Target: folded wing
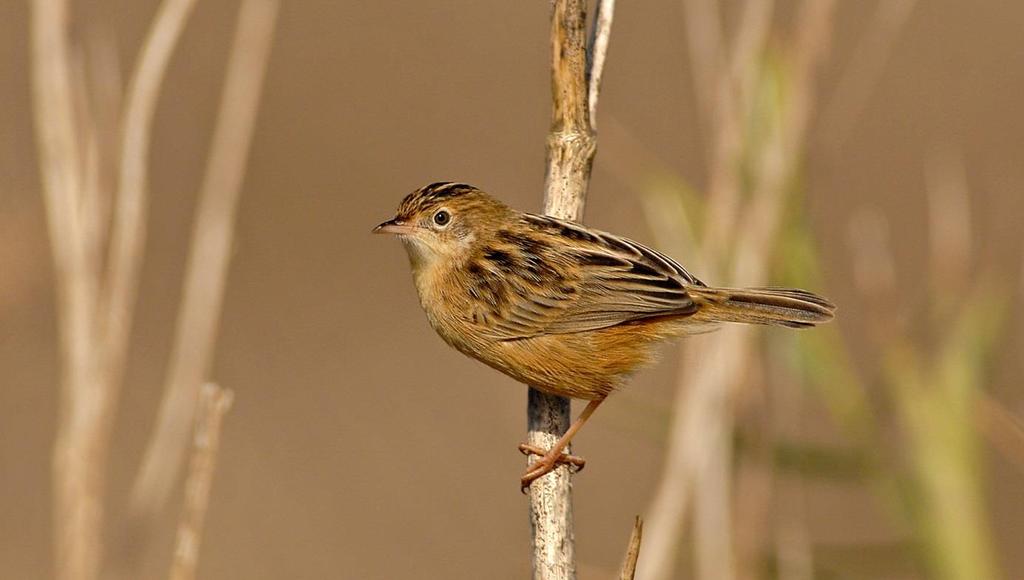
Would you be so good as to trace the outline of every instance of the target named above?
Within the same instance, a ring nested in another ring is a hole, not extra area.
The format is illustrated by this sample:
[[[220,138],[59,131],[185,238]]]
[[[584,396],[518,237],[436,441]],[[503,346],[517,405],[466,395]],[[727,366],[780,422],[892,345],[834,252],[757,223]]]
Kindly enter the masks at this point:
[[[506,263],[494,265],[480,276],[471,292],[479,297],[492,296],[488,310],[484,314],[490,335],[499,340],[515,340],[547,334],[567,334],[591,331],[655,317],[688,315],[697,311],[697,306],[687,290],[687,286],[704,285],[670,258],[633,241],[544,216],[525,215],[525,219],[539,236],[529,235],[530,242],[515,244],[515,236],[506,235],[519,250],[500,252]],[[502,296],[495,294],[499,279]]]

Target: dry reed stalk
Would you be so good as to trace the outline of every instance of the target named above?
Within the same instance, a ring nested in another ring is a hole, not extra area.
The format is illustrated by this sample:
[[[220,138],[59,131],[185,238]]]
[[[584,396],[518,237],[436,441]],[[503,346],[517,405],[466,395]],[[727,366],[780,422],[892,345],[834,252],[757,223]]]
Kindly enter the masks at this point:
[[[171,572],[169,576],[170,580],[194,580],[198,560],[198,550],[201,543],[203,525],[208,506],[213,474],[219,448],[222,421],[225,414],[229,411],[233,401],[233,392],[222,388],[212,383],[208,383],[200,390],[197,405],[194,432],[192,439],[192,454],[186,482],[184,504],[178,527]]]
[[[931,286],[930,290],[931,322],[938,331],[938,344],[916,345],[900,336],[887,337],[885,363],[895,408],[904,431],[912,473],[912,481],[922,507],[916,514],[919,538],[927,546],[926,557],[933,576],[950,580],[960,578],[994,579],[1002,577],[986,497],[986,461],[982,446],[982,434],[975,424],[979,411],[985,408],[982,386],[989,359],[1002,338],[1006,301],[1000,294],[995,276],[977,274],[971,250],[970,192],[962,157],[948,147],[926,165]]]
[[[643,520],[638,516],[636,516],[630,538],[622,568],[620,574],[620,580],[633,580],[634,578],[639,556],[641,546],[643,529]]]
[[[545,184],[545,213],[561,218],[581,222],[596,145],[594,117],[599,96],[600,84],[613,17],[613,0],[600,0],[589,51],[586,36],[586,2],[582,0],[556,0],[553,5],[551,34],[552,52],[552,87],[553,109],[551,129],[547,141],[547,166]],[[575,548],[572,513],[570,469],[561,465],[551,473],[533,482],[529,489],[533,575],[536,580],[567,580],[576,578]],[[528,443],[548,450],[568,428],[571,418],[570,399],[546,394],[531,388],[528,397]]]
[[[155,425],[130,495],[128,515],[119,542],[119,558],[113,562],[112,574],[122,579],[137,576],[156,517],[167,502],[179,479],[194,422],[200,388],[207,377],[214,353],[217,328],[227,279],[237,208],[251,142],[279,4],[277,0],[244,0],[240,9],[206,169],[201,189],[186,267],[183,291],[163,394]]]
[[[128,112],[122,122],[126,154],[122,156],[122,189],[118,197],[107,263],[110,271],[103,273],[108,208],[112,205],[101,169],[106,155],[86,84],[83,62],[69,40],[70,9],[67,0],[35,0],[32,5],[32,27],[34,106],[49,230],[56,272],[62,365],[61,409],[54,451],[55,574],[59,578],[89,580],[98,576],[103,545],[103,497],[110,438],[127,346],[126,342],[137,283],[137,260],[142,248],[140,206],[144,209],[144,190],[129,167],[139,139],[146,141],[158,88],[192,2],[165,2],[147,39],[128,97]]]
[[[186,269],[182,302],[178,317],[170,364],[157,421],[131,494],[131,517],[146,519],[156,514],[167,501],[183,462],[200,388],[208,373],[214,350],[217,327],[227,279],[238,199],[240,195],[279,4],[276,0],[245,0],[241,6],[205,175],[202,186]]]
[[[70,11],[68,0],[33,0],[32,21],[34,108],[49,230],[56,273],[62,366],[61,408],[54,454],[54,501],[56,576],[61,579],[90,580],[99,576],[104,545],[103,498],[110,441],[126,361],[145,242],[147,211],[147,168],[152,122],[166,69],[196,0],[164,0],[142,45],[123,103],[114,47],[109,41],[91,54],[92,76],[87,78],[84,57],[69,41]],[[223,289],[232,218],[242,175],[266,49],[260,42],[269,37],[277,0],[247,0],[243,11],[243,34],[234,59],[221,113],[204,188],[183,311],[189,313],[178,338],[179,350],[201,359],[204,374],[212,349],[213,333]],[[182,364],[180,355],[174,359],[176,384],[183,382]],[[181,418],[186,439],[192,418],[191,409]],[[166,473],[168,490],[173,483],[176,469]]]
[[[59,579],[94,578],[98,572],[101,543],[103,471],[95,466],[105,461],[106,433],[98,422],[95,391],[105,387],[97,382],[97,360],[91,351],[94,344],[96,283],[95,274],[89,267],[89,255],[95,251],[96,241],[88,235],[91,230],[83,222],[91,217],[82,199],[82,164],[75,90],[68,33],[68,5],[60,0],[38,0],[32,4],[32,25],[34,110],[48,225],[55,269],[62,366],[61,371],[60,426],[53,452],[54,493],[55,573]]]
[[[991,356],[1001,344],[1007,301],[1000,286],[1001,278],[991,272],[979,274],[971,244],[970,194],[962,161],[951,148],[929,158],[926,170],[930,264],[926,300],[935,339],[924,343],[910,339],[908,315],[891,311],[901,298],[896,291],[893,249],[887,237],[888,223],[880,213],[863,210],[850,223],[850,244],[854,252],[855,280],[865,300],[876,306],[864,313],[871,324],[885,387],[881,391],[901,428],[900,454],[886,454],[867,418],[848,431],[876,456],[876,486],[912,530],[920,563],[930,568],[930,578],[1001,578],[986,498],[985,459],[980,437],[987,434],[999,449],[998,429],[1007,434],[998,409],[982,388]],[[889,463],[890,476],[880,472],[882,461]]]
[[[107,362],[116,374],[113,381],[119,385],[124,365],[139,283],[139,274],[145,246],[148,199],[148,163],[152,124],[157,102],[168,64],[196,0],[165,0],[160,6],[141,50],[136,67],[128,86],[121,129],[119,184],[114,207],[107,270],[99,307],[103,322],[102,336]]]
[[[723,64],[715,81],[695,72],[698,92],[711,93],[708,82],[717,84],[712,126],[716,140],[711,158],[709,197],[701,263],[711,275],[724,264],[732,262],[723,284],[764,285],[768,260],[782,216],[786,181],[795,169],[806,137],[806,126],[813,103],[813,73],[827,52],[835,1],[808,0],[801,5],[792,49],[784,55],[790,71],[790,100],[781,110],[770,138],[753,161],[754,182],[748,203],[741,203],[737,166],[752,94],[760,68],[756,62],[761,56],[771,11],[746,2],[740,35],[732,42],[731,57],[722,55],[723,48],[711,39],[695,51],[695,71],[708,68],[707,60]],[[743,375],[752,345],[750,328],[733,327],[687,342],[664,473],[649,509],[649,537],[645,560],[640,565],[640,577],[646,580],[664,580],[672,577],[684,528],[690,493],[694,494],[697,578],[727,579],[735,577],[731,515],[732,413],[730,397]],[[705,21],[718,22],[718,17],[706,15],[706,0],[690,0],[687,15],[697,15]],[[738,231],[740,235],[731,246],[725,242]]]

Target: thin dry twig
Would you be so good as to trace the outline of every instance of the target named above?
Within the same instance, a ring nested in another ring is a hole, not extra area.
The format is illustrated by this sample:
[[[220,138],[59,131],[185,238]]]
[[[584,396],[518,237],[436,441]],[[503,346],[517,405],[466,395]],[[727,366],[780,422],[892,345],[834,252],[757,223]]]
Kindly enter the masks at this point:
[[[54,502],[56,559],[55,572],[58,578],[92,579],[98,576],[103,545],[103,498],[110,437],[125,357],[130,315],[138,269],[133,267],[143,243],[136,233],[142,220],[129,197],[127,219],[123,212],[114,219],[120,232],[111,243],[111,274],[104,279],[101,258],[110,201],[103,184],[104,142],[93,107],[119,101],[119,95],[97,94],[102,103],[92,102],[81,53],[73,49],[69,40],[70,11],[67,0],[36,0],[33,5],[33,53],[34,103],[49,229],[57,275],[62,364],[61,412],[54,450]],[[146,139],[158,87],[189,10],[170,1],[164,5],[147,39],[133,87],[130,121],[125,120],[125,132]]]
[[[663,580],[672,577],[691,491],[695,494],[697,577],[723,579],[735,577],[731,532],[730,489],[732,412],[729,398],[743,375],[751,346],[749,329],[730,326],[713,335],[689,341],[682,367],[665,469],[650,509],[650,529],[647,556],[640,566],[642,579]],[[789,102],[783,110],[773,135],[753,163],[755,180],[747,207],[739,204],[736,160],[742,140],[742,124],[751,91],[735,88],[754,81],[733,78],[724,67],[719,78],[720,96],[738,95],[731,110],[719,102],[715,121],[718,153],[713,155],[703,264],[707,266],[733,261],[726,284],[763,285],[767,258],[781,220],[786,180],[795,168],[804,142],[813,96],[813,72],[827,51],[827,32],[831,27],[835,1],[809,0],[802,5],[792,52],[788,53],[792,85]],[[763,28],[771,13],[761,12],[748,16],[747,34],[765,36]],[[760,57],[754,40],[738,38],[733,46],[743,48],[752,60]],[[734,61],[732,69],[754,75],[758,67]],[[737,231],[741,234],[728,256],[724,241]],[[703,7],[703,0],[690,0],[694,7]],[[743,216],[743,227],[732,227]]]
[[[56,577],[64,579],[89,580],[99,576],[103,546],[103,500],[110,437],[126,360],[145,242],[148,153],[153,118],[167,68],[196,0],[164,0],[145,39],[121,109],[120,77],[113,42],[97,45],[87,56],[71,46],[69,39],[69,11],[68,0],[35,0],[32,5],[34,104],[49,229],[57,278],[62,364],[62,405],[54,453]],[[223,289],[232,222],[266,51],[250,37],[267,38],[277,6],[276,0],[248,0],[242,11],[249,37],[234,59],[242,70],[229,79],[213,147],[190,264],[183,317],[176,352],[171,382],[181,383],[198,374],[182,425],[181,458],[191,423],[196,390],[207,368]],[[253,60],[260,63],[257,76],[251,73]],[[173,484],[177,466],[166,475]],[[201,372],[182,371],[182,367],[201,368]],[[181,362],[198,356],[200,363]]]
[[[587,72],[588,76],[588,107],[591,130],[596,130],[596,113],[603,74],[604,64],[607,53],[614,13],[615,0],[599,0],[597,10],[589,44]]]
[[[113,562],[112,574],[124,579],[136,576],[157,515],[167,502],[179,478],[194,420],[199,389],[209,372],[228,272],[236,213],[279,4],[278,0],[245,0],[241,5],[205,174],[201,190],[186,269],[183,293],[163,396],[154,429],[132,488],[127,521],[119,541],[119,558]]]
[[[714,226],[708,228],[701,249],[701,255],[697,265],[708,275],[716,276],[723,265],[718,262],[729,250],[729,236],[740,216],[741,182],[738,167],[741,162],[745,129],[760,72],[760,57],[765,48],[772,21],[774,2],[769,0],[746,2],[743,6],[738,29],[729,48],[721,46],[722,40],[715,41],[719,46],[701,48],[699,43],[693,48],[694,74],[699,100],[710,94],[711,101],[703,107],[712,141],[709,147],[708,209],[707,221]],[[721,16],[703,0],[687,0],[688,13],[698,17],[698,22],[707,21],[703,26],[721,27]],[[700,52],[714,52],[718,73],[709,80],[702,80],[706,73],[699,70],[710,65],[700,56]],[[692,30],[696,23],[690,23],[688,29],[698,37],[708,33]],[[721,30],[712,36],[722,36]],[[700,82],[708,83],[701,89]]]
[[[624,561],[620,575],[620,580],[633,580],[634,578],[642,540],[643,522],[640,516],[636,516]]]
[[[592,112],[596,107],[612,18],[613,1],[602,0],[595,24],[594,43],[588,56],[586,37],[586,2],[582,0],[556,0],[553,5],[551,34],[552,52],[552,86],[553,108],[551,129],[547,141],[547,167],[545,183],[545,212],[560,218],[581,221],[596,145]],[[562,465],[551,473],[533,482],[529,490],[530,515],[533,545],[532,557],[534,578],[538,580],[568,580],[576,577],[575,551],[572,512],[570,470]],[[570,421],[570,402],[568,398],[548,395],[531,388],[528,397],[528,443],[548,450],[568,428]]]
[[[105,362],[111,370],[113,384],[119,384],[123,371],[139,281],[139,273],[144,252],[148,201],[148,161],[153,117],[168,63],[197,0],[165,0],[161,4],[143,46],[127,92],[121,130],[119,185],[113,216],[107,272],[100,297],[99,311]],[[116,388],[110,397],[116,397]]]
[[[241,6],[224,89],[222,93],[206,174],[203,182],[186,270],[183,296],[177,324],[170,365],[157,422],[132,491],[132,518],[151,517],[166,503],[183,462],[199,389],[209,370],[227,277],[237,205],[243,179],[279,4],[276,0],[246,0]]]
[[[94,578],[98,572],[102,515],[102,472],[90,468],[94,461],[102,461],[103,433],[96,431],[95,413],[84,412],[97,378],[95,360],[89,353],[95,334],[93,305],[96,293],[95,279],[87,267],[90,244],[83,224],[84,212],[80,212],[82,189],[82,156],[77,128],[75,84],[68,30],[69,10],[65,0],[36,0],[32,5],[32,59],[34,112],[48,226],[57,280],[57,298],[62,363],[60,424],[53,452],[55,572],[57,579]]]
[[[219,446],[223,417],[230,409],[234,396],[232,391],[224,389],[212,383],[207,383],[200,391],[192,447],[192,455],[185,490],[184,506],[178,527],[170,580],[194,580],[198,559],[198,550],[201,543],[202,533]]]

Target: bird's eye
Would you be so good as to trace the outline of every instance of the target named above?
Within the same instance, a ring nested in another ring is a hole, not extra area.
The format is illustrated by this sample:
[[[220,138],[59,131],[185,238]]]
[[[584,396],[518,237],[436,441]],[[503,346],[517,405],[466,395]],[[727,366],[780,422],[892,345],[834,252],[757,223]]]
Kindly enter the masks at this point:
[[[440,210],[435,213],[433,217],[433,221],[436,225],[441,227],[445,226],[449,223],[451,218],[449,212],[445,210]]]

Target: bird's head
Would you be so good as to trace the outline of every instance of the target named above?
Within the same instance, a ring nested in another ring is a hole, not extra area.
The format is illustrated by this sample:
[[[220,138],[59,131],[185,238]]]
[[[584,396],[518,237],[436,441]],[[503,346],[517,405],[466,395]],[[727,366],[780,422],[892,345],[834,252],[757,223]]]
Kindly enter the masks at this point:
[[[387,233],[397,235],[406,247],[414,267],[428,265],[437,260],[457,260],[468,255],[472,245],[482,237],[497,229],[512,210],[476,187],[462,183],[438,182],[423,187],[407,195],[402,201],[394,218],[380,224],[373,229],[373,233]]]

